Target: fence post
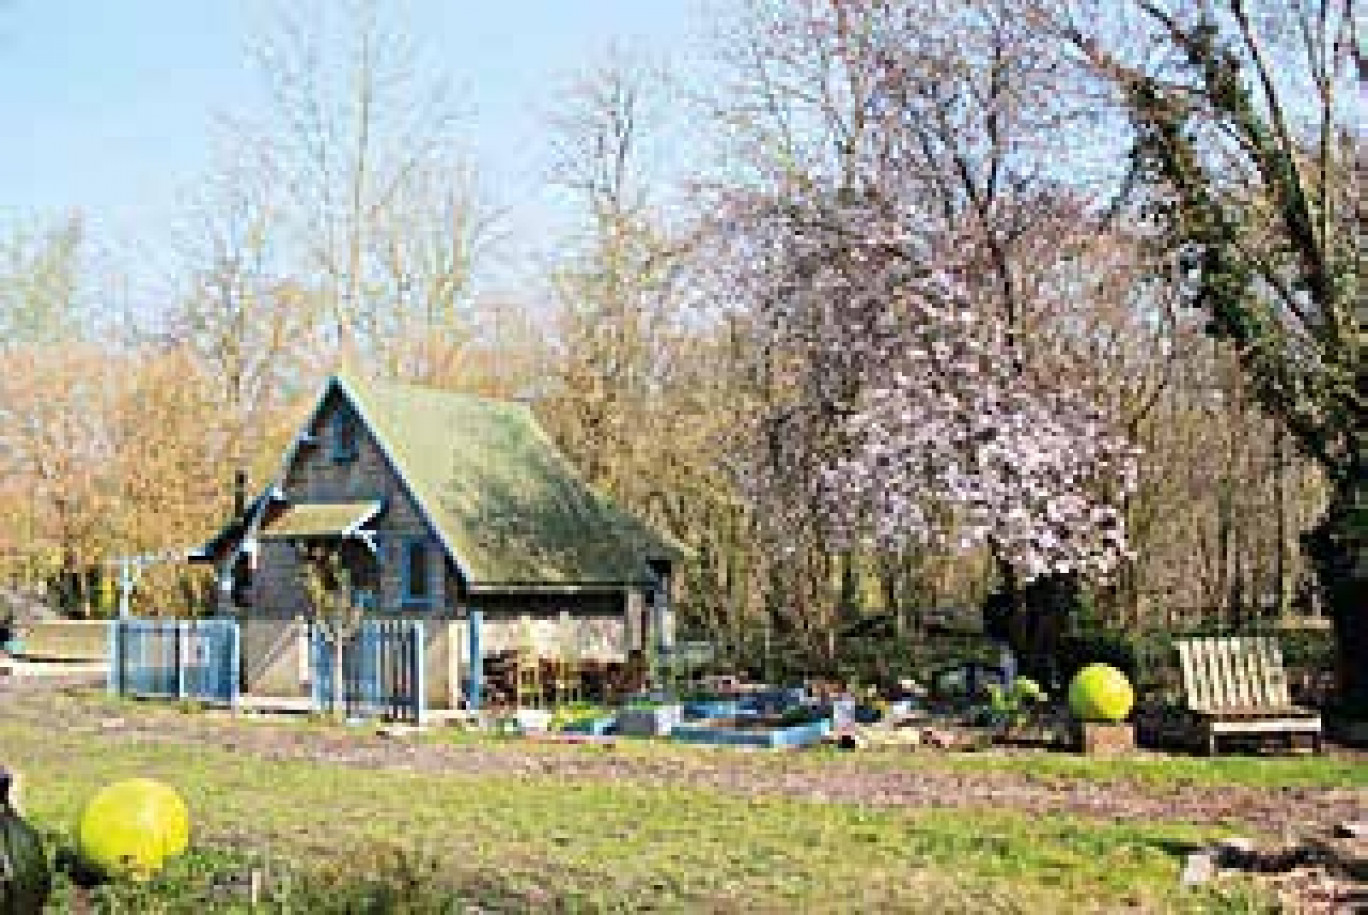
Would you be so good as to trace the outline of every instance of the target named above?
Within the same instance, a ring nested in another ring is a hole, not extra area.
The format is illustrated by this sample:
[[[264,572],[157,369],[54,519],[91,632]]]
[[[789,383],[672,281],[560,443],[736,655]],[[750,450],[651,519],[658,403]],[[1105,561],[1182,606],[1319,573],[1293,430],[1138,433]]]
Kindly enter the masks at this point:
[[[116,618],[109,621],[108,650],[107,692],[112,695],[121,695],[123,690],[122,661],[123,654],[120,627],[120,620]]]
[[[228,640],[228,696],[230,707],[235,711],[240,707],[240,666],[241,662],[239,622],[231,621],[227,624]]]
[[[317,632],[315,627],[310,623],[308,631],[305,649],[308,655],[308,662],[310,669],[310,690],[314,711],[322,711],[322,671],[319,664],[317,645]]]
[[[472,608],[468,612],[469,679],[467,701],[468,708],[472,711],[478,711],[481,705],[482,665],[481,631],[483,614],[480,610]]]
[[[411,632],[414,648],[412,654],[413,674],[410,680],[414,690],[414,708],[415,724],[421,726],[425,724],[426,713],[425,639],[425,628],[422,621],[414,620],[411,624]]]
[[[174,622],[175,643],[174,658],[176,677],[176,695],[178,700],[183,700],[186,696],[186,670],[187,624],[183,621]]]

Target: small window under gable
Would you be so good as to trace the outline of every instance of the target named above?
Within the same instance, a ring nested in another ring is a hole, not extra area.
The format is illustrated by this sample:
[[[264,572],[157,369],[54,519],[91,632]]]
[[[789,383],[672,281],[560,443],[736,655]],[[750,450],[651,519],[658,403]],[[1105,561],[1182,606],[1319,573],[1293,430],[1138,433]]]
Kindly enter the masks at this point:
[[[431,559],[426,540],[422,538],[416,538],[403,542],[401,559],[402,603],[407,606],[425,606],[431,603],[432,597],[431,592],[429,563]]]
[[[334,414],[331,425],[331,457],[336,462],[349,462],[357,457],[358,448],[357,444],[358,432],[357,420],[353,413],[344,407],[340,407]]]

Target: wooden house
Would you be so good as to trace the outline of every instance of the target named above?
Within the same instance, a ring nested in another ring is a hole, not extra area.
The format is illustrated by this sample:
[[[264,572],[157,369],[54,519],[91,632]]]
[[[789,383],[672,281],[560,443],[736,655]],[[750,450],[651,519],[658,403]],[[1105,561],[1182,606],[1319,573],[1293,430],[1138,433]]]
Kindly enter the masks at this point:
[[[312,611],[301,572],[300,547],[320,543],[334,546],[350,571],[355,601],[370,617],[423,621],[427,700],[431,708],[453,707],[462,700],[462,661],[469,649],[471,610],[479,610],[481,650],[487,654],[522,646],[530,633],[540,651],[553,654],[571,639],[579,657],[617,660],[671,638],[671,567],[683,548],[590,488],[552,444],[526,405],[339,374],[329,379],[273,482],[193,556],[217,566],[220,612],[240,619],[243,690],[250,694],[307,696],[310,676],[308,632]]]

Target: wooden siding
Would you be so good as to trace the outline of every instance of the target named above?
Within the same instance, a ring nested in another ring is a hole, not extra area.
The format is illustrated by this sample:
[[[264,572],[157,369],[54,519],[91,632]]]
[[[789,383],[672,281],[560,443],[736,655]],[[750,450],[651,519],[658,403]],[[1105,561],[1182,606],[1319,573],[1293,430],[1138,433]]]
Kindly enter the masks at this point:
[[[335,391],[325,402],[310,430],[316,444],[301,446],[285,476],[284,492],[291,502],[339,502],[381,499],[385,505],[382,515],[372,524],[380,551],[378,611],[388,615],[400,610],[403,585],[401,543],[417,538],[425,541],[431,553],[429,590],[433,597],[430,615],[442,616],[449,608],[441,545],[430,531],[367,428],[359,424],[356,431],[356,457],[344,462],[335,461],[331,447],[331,424],[342,402]],[[254,612],[274,617],[306,612],[307,608],[303,588],[284,579],[298,575],[297,563],[275,551],[258,572],[267,583],[253,597]]]
[[[428,627],[427,686],[432,708],[449,707],[451,694],[459,692],[464,683],[452,683],[453,670],[458,681],[464,670],[464,619],[470,606],[486,612],[481,644],[485,655],[522,645],[524,616],[533,620],[539,650],[549,655],[559,651],[562,612],[572,614],[582,657],[623,661],[630,647],[624,615],[627,599],[622,591],[558,595],[524,594],[468,595],[461,579],[383,455],[368,427],[357,426],[355,459],[335,462],[331,447],[331,421],[342,401],[335,390],[325,401],[310,430],[314,443],[300,446],[284,476],[283,490],[291,502],[354,502],[380,498],[386,507],[370,528],[376,530],[380,554],[376,616],[445,622]],[[300,692],[298,649],[282,641],[284,629],[310,613],[293,548],[286,542],[262,541],[250,592],[251,607],[244,612],[243,661],[249,671],[262,664],[257,681],[248,683],[249,692],[295,696]],[[429,610],[403,608],[403,544],[422,537],[430,549],[429,590],[433,599]],[[450,657],[450,645],[456,645],[458,657]],[[454,629],[444,621],[458,621]]]

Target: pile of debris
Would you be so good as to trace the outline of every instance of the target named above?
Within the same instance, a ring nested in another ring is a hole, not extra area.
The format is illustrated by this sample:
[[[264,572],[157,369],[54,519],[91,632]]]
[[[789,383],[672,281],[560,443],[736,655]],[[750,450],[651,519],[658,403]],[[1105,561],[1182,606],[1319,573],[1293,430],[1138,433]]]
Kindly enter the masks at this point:
[[[1287,911],[1315,915],[1368,911],[1368,822],[1347,822],[1308,838],[1286,841],[1275,846],[1261,847],[1245,838],[1228,838],[1188,854],[1179,880],[1185,886],[1199,886],[1210,882],[1225,874],[1245,874],[1269,885]]]

